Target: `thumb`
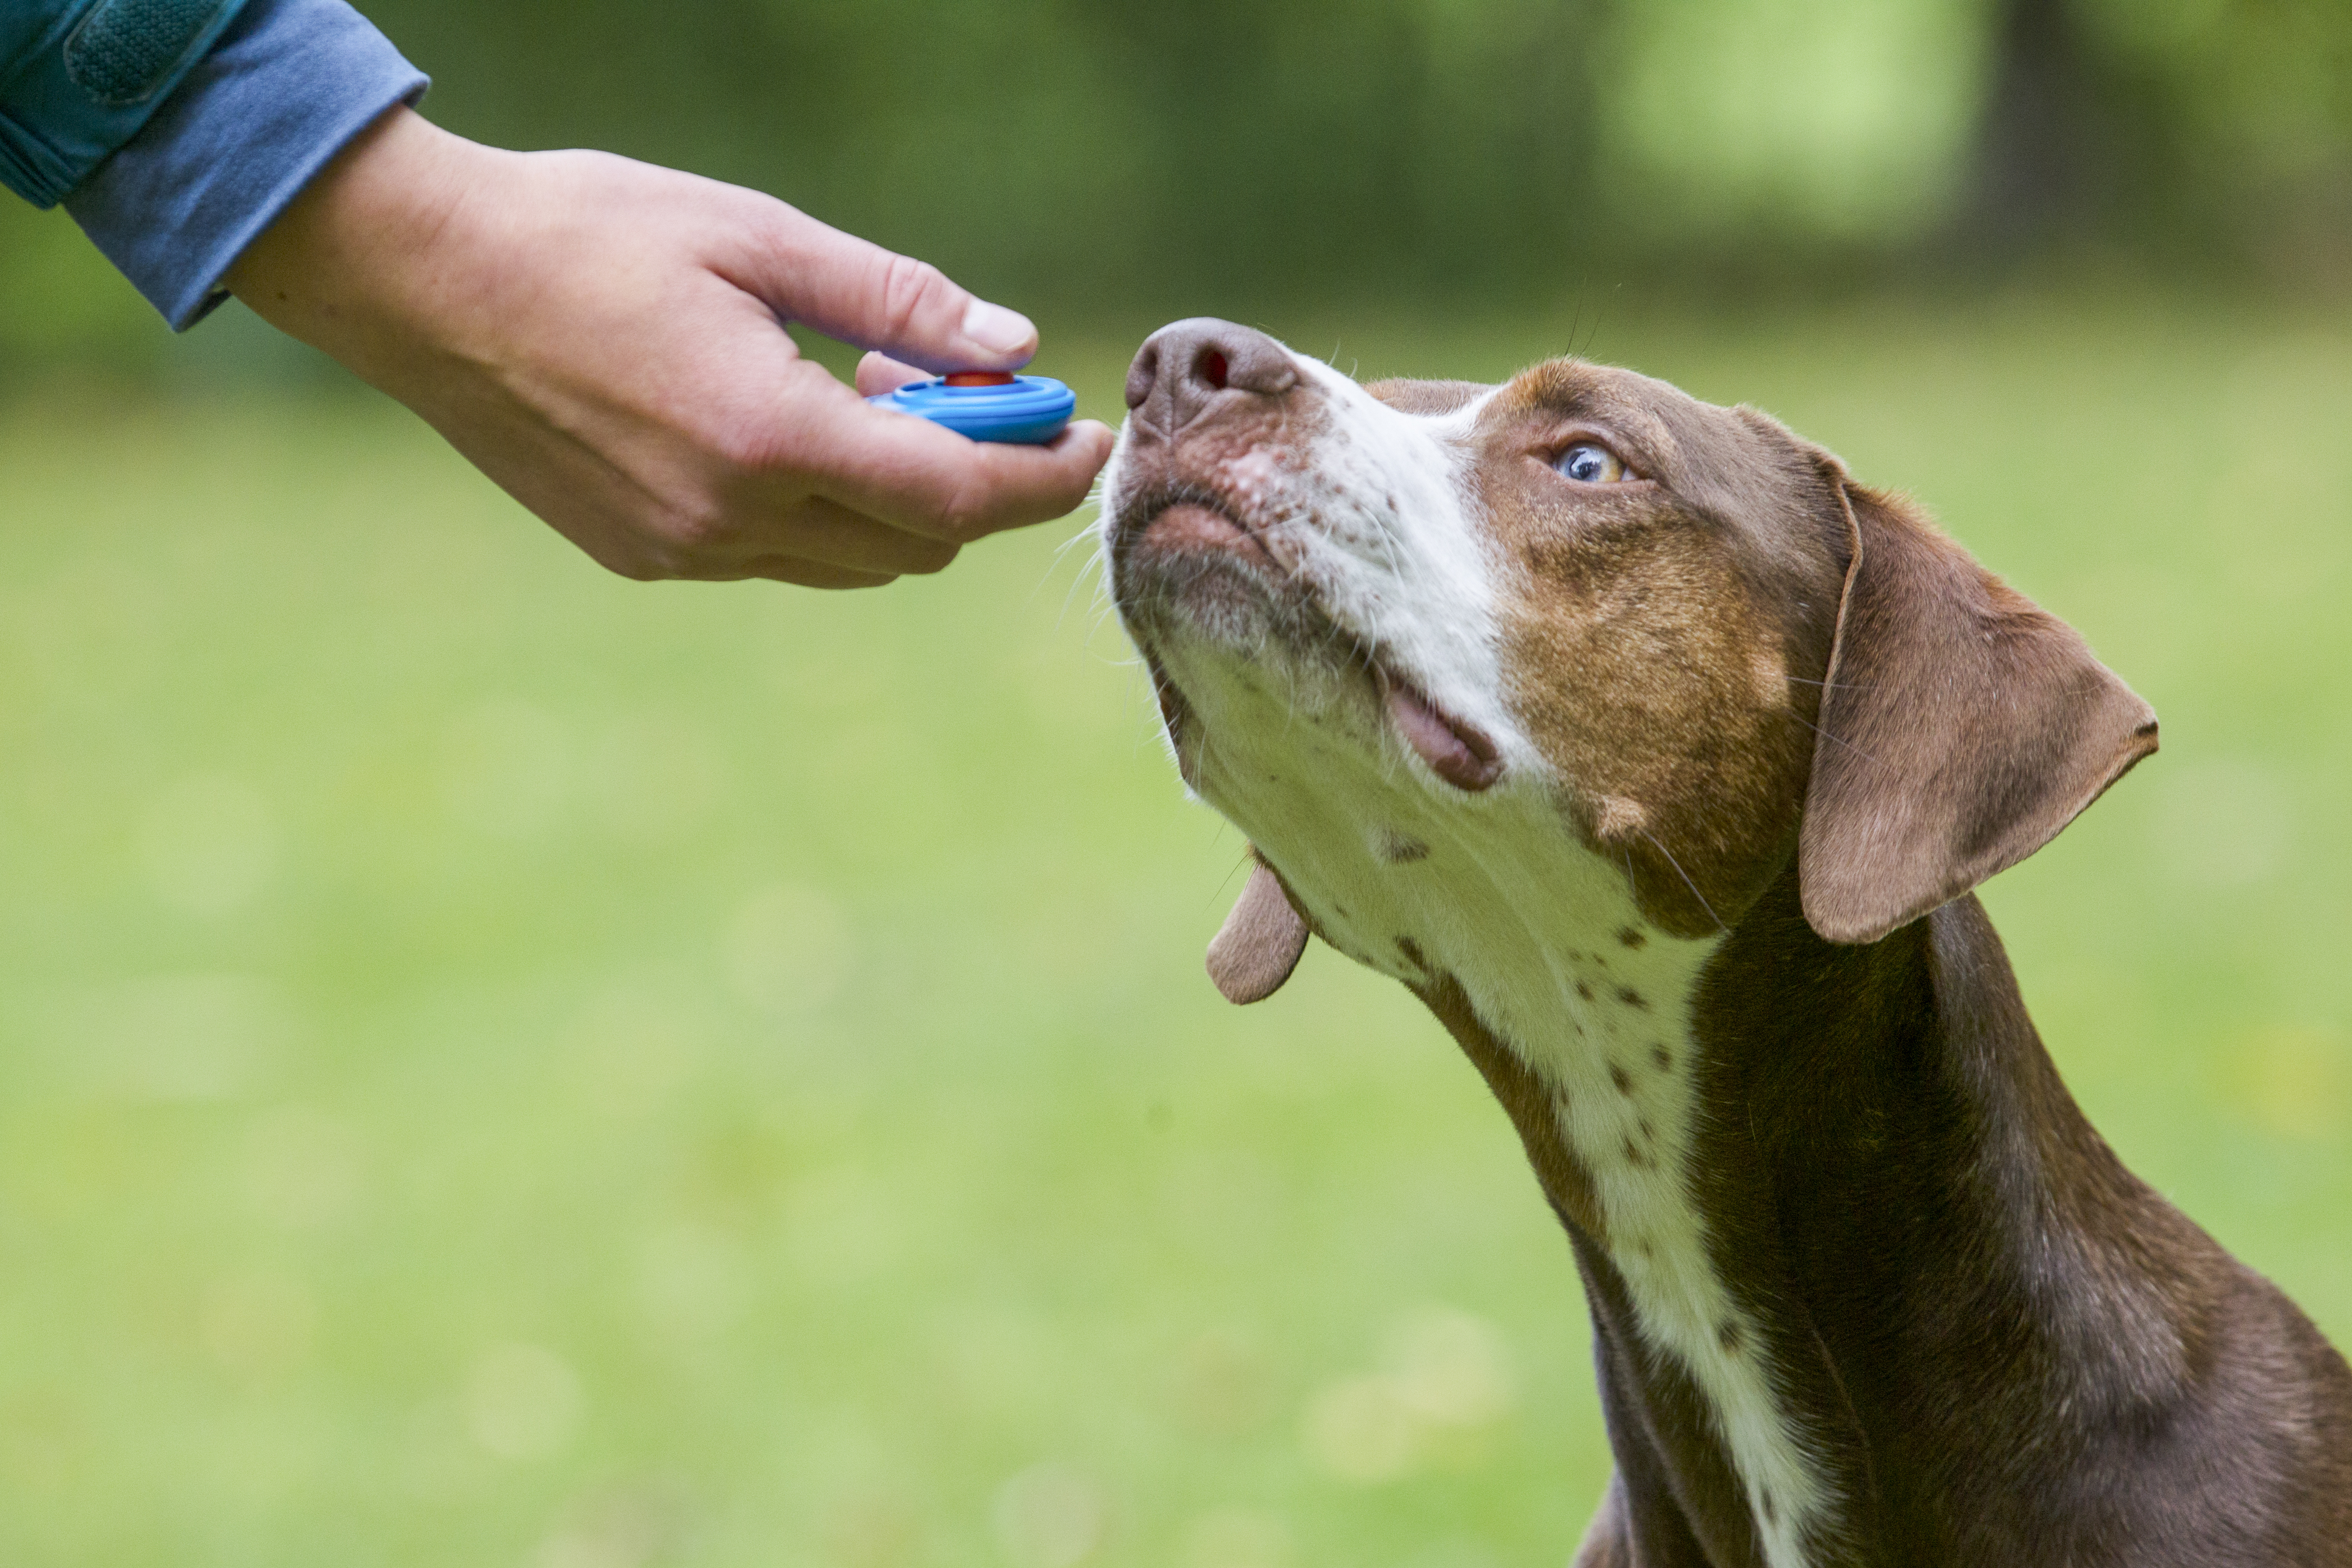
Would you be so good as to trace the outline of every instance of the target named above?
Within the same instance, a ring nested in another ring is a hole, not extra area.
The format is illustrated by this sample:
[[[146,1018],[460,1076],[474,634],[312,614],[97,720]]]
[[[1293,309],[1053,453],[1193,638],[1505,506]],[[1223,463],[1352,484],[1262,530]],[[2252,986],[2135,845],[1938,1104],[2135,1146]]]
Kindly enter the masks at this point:
[[[741,275],[732,279],[789,320],[800,322],[827,336],[933,371],[1018,368],[1036,352],[1037,329],[1020,313],[975,298],[931,265],[894,253],[825,225],[779,203],[780,220],[754,236]]]

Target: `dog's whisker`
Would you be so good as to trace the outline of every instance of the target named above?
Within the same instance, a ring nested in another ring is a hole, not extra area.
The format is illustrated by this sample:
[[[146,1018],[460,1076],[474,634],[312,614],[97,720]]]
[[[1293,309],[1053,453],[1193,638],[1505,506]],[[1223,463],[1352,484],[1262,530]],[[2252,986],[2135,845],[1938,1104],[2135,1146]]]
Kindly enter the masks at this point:
[[[1874,763],[1880,759],[1825,728],[1800,717],[1798,721],[1818,735]]]
[[[1729,929],[1675,855],[1652,833],[1645,827],[1641,833],[1665,859],[1687,887],[1719,931],[1727,934]]]
[[[1097,549],[1083,558],[1067,591],[1055,623],[1057,630],[1065,623],[1080,589],[1087,586],[1091,573],[1096,599],[1109,604],[1107,563],[1102,550]],[[1073,546],[1097,534],[1097,529],[1090,528],[1063,542],[1055,554],[1057,566]]]
[[[1066,623],[1071,607],[1080,589],[1086,585],[1088,572],[1098,565],[1098,554],[1081,557],[1072,576],[1055,622],[1057,631]],[[1072,547],[1093,533],[1091,527],[1057,546],[1048,565],[1031,591],[1032,601],[1066,562]]]

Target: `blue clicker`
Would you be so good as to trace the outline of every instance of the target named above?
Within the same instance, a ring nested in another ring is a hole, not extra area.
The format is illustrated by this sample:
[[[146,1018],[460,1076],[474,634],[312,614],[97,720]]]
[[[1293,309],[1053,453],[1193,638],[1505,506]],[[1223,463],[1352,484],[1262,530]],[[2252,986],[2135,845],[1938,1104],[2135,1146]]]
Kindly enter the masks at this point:
[[[1064,429],[1075,411],[1076,394],[1065,384],[1050,378],[1030,375],[1004,376],[968,374],[915,382],[866,400],[874,404],[926,418],[976,441],[1009,444],[1042,444],[1049,442]]]

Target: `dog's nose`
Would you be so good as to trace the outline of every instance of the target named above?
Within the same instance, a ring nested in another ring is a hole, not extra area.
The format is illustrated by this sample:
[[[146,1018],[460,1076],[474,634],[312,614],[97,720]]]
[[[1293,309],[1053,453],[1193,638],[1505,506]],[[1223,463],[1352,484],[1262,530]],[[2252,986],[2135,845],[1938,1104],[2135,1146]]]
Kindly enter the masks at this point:
[[[1126,386],[1126,402],[1143,423],[1172,436],[1227,392],[1274,398],[1297,385],[1300,375],[1288,352],[1266,334],[1221,319],[1200,318],[1172,323],[1153,334],[1139,350],[1132,364]]]

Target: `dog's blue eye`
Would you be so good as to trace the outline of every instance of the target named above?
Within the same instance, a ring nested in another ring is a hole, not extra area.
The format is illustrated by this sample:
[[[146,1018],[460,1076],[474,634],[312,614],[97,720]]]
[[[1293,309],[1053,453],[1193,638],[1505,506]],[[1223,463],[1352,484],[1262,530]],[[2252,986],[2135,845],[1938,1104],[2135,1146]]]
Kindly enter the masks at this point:
[[[1623,463],[1607,448],[1595,443],[1584,442],[1570,446],[1554,462],[1555,468],[1566,477],[1584,483],[1610,483],[1622,480],[1626,474]]]

